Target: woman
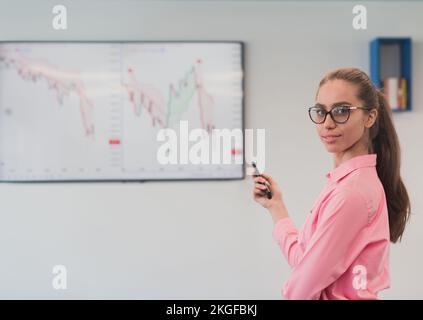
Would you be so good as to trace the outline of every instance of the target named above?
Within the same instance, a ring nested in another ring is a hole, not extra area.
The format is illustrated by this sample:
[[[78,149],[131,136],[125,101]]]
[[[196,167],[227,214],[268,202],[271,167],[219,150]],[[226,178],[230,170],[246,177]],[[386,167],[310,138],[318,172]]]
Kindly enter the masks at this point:
[[[377,299],[378,291],[390,287],[389,260],[389,250],[390,240],[394,243],[401,239],[410,213],[410,203],[407,191],[400,176],[400,151],[398,139],[391,117],[390,109],[382,93],[376,89],[367,75],[359,69],[347,68],[335,70],[326,75],[320,82],[315,106],[309,109],[309,116],[316,125],[317,132],[328,152],[332,154],[334,166],[333,170],[326,174],[327,183],[316,201],[301,230],[297,230],[288,214],[277,182],[269,174],[254,177],[253,199],[269,210],[274,222],[273,236],[292,269],[292,273],[283,288],[282,293],[286,299]],[[269,200],[264,192],[268,187],[274,196]]]

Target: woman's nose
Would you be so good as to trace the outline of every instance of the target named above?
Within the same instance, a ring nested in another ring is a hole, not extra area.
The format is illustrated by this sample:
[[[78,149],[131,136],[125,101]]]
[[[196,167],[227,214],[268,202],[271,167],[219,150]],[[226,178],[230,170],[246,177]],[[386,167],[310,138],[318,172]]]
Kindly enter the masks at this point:
[[[336,124],[333,119],[332,120],[331,114],[327,114],[326,118],[324,122],[324,127],[327,128],[332,128],[336,126]]]

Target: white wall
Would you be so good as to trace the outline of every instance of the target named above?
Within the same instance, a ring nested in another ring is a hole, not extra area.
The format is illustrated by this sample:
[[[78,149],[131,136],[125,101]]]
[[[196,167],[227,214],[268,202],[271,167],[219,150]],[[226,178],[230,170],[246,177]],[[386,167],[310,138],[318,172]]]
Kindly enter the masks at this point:
[[[138,1],[124,0],[22,1],[0,0],[0,40],[241,40],[246,42],[246,128],[266,128],[266,169],[281,185],[290,214],[299,228],[325,182],[325,173],[331,169],[331,159],[318,140],[305,108],[312,104],[319,80],[329,70],[340,67],[353,66],[369,70],[368,43],[374,36],[411,36],[414,42],[413,55],[413,112],[394,116],[403,151],[402,173],[411,197],[414,214],[401,244],[393,245],[391,257],[392,286],[382,294],[382,298],[423,298],[422,216],[423,162],[422,138],[423,108],[423,58],[423,2],[363,2],[368,8],[368,30],[354,31],[351,24],[353,2],[211,1]],[[280,299],[280,290],[289,273],[289,268],[271,237],[272,223],[269,214],[253,201],[251,196],[252,182],[248,179],[241,181],[185,182],[34,184],[0,184],[0,298],[71,298]],[[58,3],[67,5],[69,30],[59,32],[51,29],[51,7]],[[52,266],[63,263],[68,268],[68,291],[55,291],[52,287]]]

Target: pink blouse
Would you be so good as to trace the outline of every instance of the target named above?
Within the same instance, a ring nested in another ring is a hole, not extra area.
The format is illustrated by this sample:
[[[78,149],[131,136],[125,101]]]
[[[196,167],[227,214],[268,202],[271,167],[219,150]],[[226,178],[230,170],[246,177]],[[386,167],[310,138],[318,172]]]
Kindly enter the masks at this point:
[[[296,229],[291,218],[283,218],[274,225],[273,236],[292,269],[291,275],[284,285],[282,295],[287,299],[377,299],[378,291],[390,287],[389,260],[390,233],[386,200],[384,190],[376,172],[376,154],[368,154],[355,157],[346,161],[333,170],[326,174],[327,183],[315,202],[301,230]]]

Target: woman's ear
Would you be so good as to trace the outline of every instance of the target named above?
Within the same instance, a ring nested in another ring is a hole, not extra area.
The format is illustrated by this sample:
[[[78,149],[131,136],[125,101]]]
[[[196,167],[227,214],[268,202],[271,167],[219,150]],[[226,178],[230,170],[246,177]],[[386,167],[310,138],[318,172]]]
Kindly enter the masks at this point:
[[[365,123],[365,127],[367,128],[371,128],[375,122],[377,118],[378,114],[378,112],[376,108],[373,108],[368,112],[367,117]]]

